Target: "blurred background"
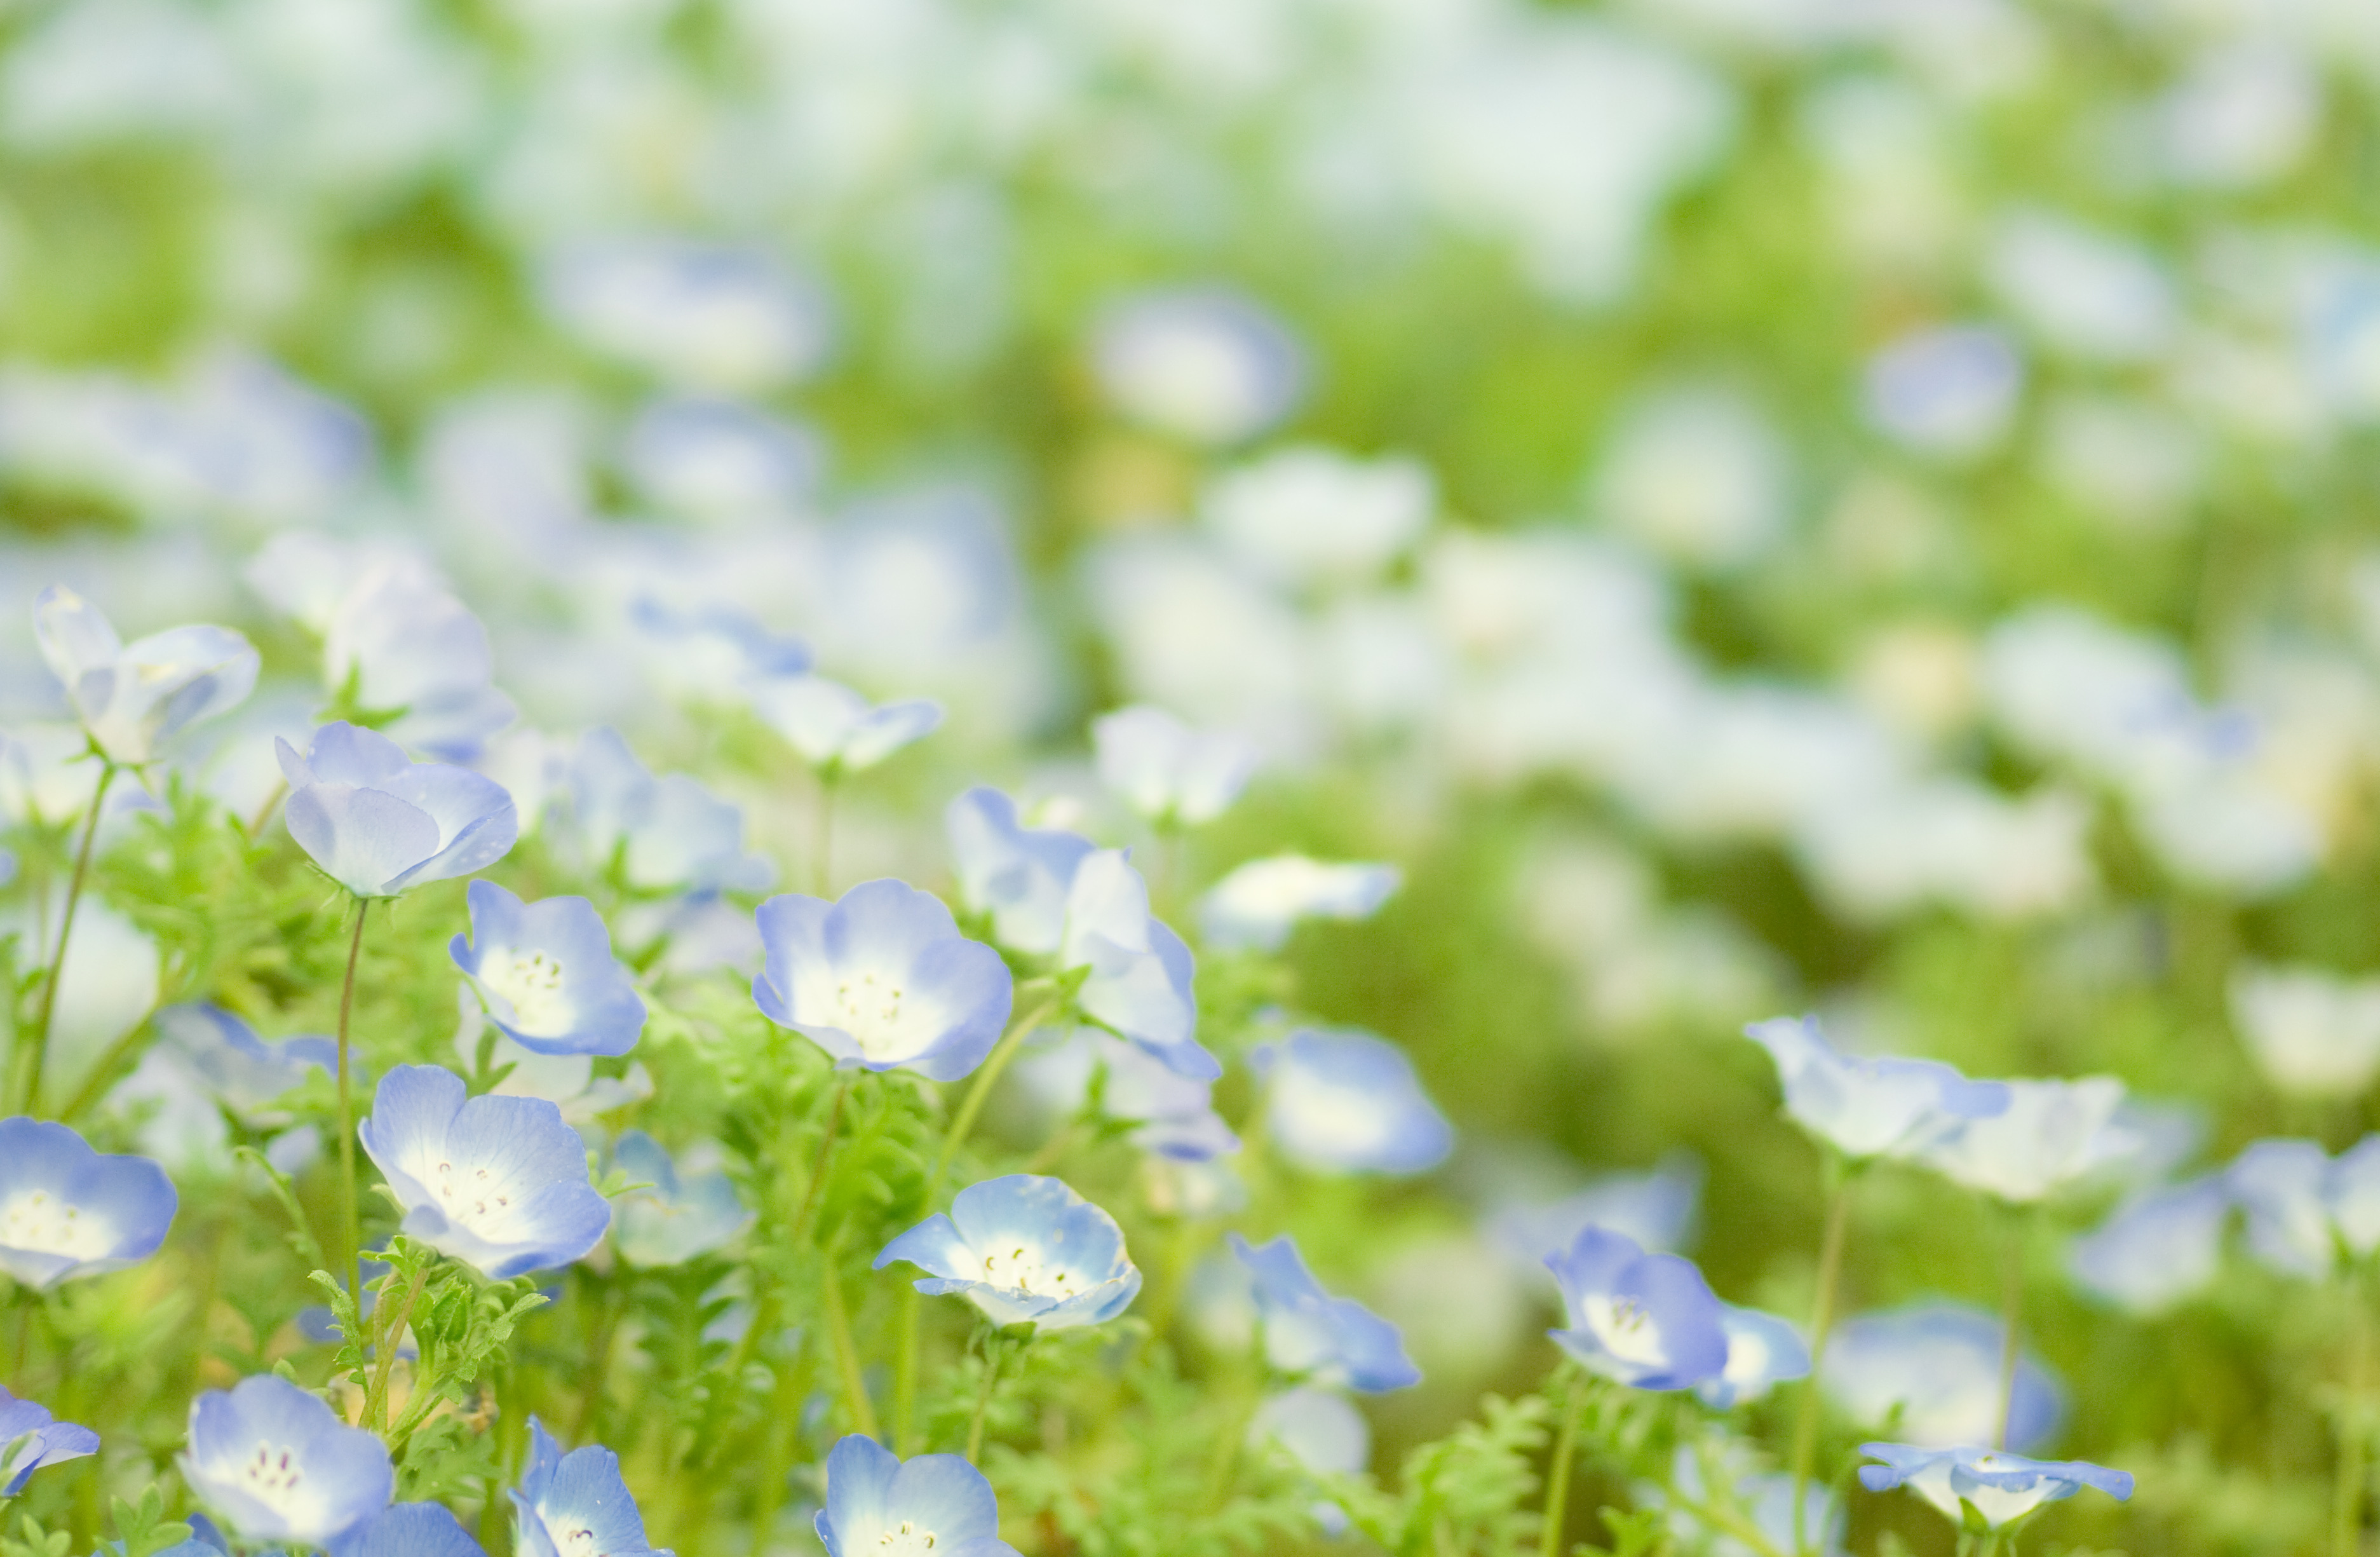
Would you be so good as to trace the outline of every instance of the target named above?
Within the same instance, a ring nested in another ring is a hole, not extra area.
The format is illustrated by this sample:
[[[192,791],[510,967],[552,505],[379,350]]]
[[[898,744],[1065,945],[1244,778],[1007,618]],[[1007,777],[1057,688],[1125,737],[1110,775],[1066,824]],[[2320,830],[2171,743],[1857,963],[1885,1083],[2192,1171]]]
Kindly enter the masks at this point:
[[[1498,1254],[1485,1221],[1666,1160],[1701,1197],[1692,1247],[1722,1293],[1803,1314],[1819,1217],[1815,1166],[1742,1022],[1811,1007],[1846,1046],[1941,1056],[1977,1073],[2122,1076],[2182,1174],[2262,1134],[2360,1137],[2380,1059],[2379,672],[2380,25],[2362,0],[15,0],[0,8],[0,724],[61,718],[27,614],[43,583],[71,582],[133,635],[192,618],[241,624],[265,647],[269,677],[210,780],[251,809],[270,794],[261,732],[303,731],[322,698],[310,632],[374,558],[414,558],[486,621],[499,699],[437,737],[501,776],[534,772],[587,725],[615,724],[659,767],[699,767],[782,858],[798,858],[811,795],[704,710],[717,674],[669,623],[734,605],[872,695],[941,698],[950,730],[848,797],[847,873],[948,878],[934,812],[962,782],[1008,784],[1056,818],[1097,813],[1084,721],[1132,699],[1257,742],[1266,764],[1248,802],[1190,843],[1174,891],[1278,849],[1402,864],[1406,886],[1372,926],[1309,925],[1290,944],[1300,1007],[1398,1039],[1462,1135],[1439,1182],[1301,1229],[1310,1250],[1403,1324],[1431,1382],[1382,1406],[1380,1460],[1542,1373],[1548,1283]],[[2186,1291],[2039,1296],[2036,1345],[2068,1389],[2059,1450],[2139,1471],[2141,1498],[2061,1525],[2162,1551],[2288,1550],[2325,1508],[2329,1317],[2276,1277],[2239,1265]],[[1915,1174],[1878,1181],[1852,1253],[1851,1306],[1997,1297],[1997,1245],[1967,1197]],[[2043,1293],[2113,1191],[2039,1245]],[[1859,1526],[1932,1519],[1864,1502]]]

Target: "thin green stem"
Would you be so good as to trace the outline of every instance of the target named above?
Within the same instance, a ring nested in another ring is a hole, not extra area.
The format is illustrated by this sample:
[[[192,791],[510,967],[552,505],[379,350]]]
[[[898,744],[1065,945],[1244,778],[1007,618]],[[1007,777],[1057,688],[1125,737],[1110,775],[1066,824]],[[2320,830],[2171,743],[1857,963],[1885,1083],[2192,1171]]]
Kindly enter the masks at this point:
[[[53,957],[43,987],[42,1001],[30,1039],[20,1104],[23,1113],[38,1117],[47,1048],[74,921],[85,884],[104,799],[118,767],[112,760],[103,759],[102,772],[92,796],[73,865]]]
[[[1003,1356],[1001,1338],[995,1331],[989,1339],[987,1345],[987,1366],[984,1380],[971,1417],[965,1457],[972,1465],[979,1460],[986,1417],[991,1401],[995,1395]]]
[[[1058,1010],[1062,998],[1053,989],[1045,998],[1026,1008],[1024,1014],[1015,1017],[983,1064],[976,1070],[974,1082],[953,1120],[929,1179],[927,1201],[929,1210],[938,1198],[941,1186],[993,1089],[1025,1039]]]
[[[349,1293],[361,1302],[360,1226],[355,1168],[356,1128],[351,1101],[350,1027],[358,963],[370,899],[358,897],[356,917],[341,997],[337,1032],[337,1089],[339,1111],[343,1247],[340,1266],[349,1281]]]
[[[2347,1284],[2349,1305],[2345,1376],[2338,1428],[2338,1464],[2334,1500],[2332,1549],[2336,1557],[2353,1557],[2360,1551],[2366,1476],[2364,1461],[2366,1430],[2364,1416],[2370,1346],[2370,1329],[2362,1282],[2351,1278]]]
[[[1548,1466],[1539,1546],[1540,1557],[1558,1557],[1561,1550],[1572,1466],[1575,1454],[1576,1441],[1588,1398],[1588,1386],[1585,1379],[1573,1377],[1560,1428]]]
[[[384,1301],[388,1294],[383,1290],[383,1301],[380,1307],[377,1365],[366,1403],[366,1422],[385,1436],[389,1424],[389,1384],[398,1346],[430,1270],[426,1264],[415,1271],[401,1306],[393,1307]]]
[[[853,1430],[870,1439],[877,1435],[877,1421],[867,1391],[839,1274],[831,1253],[821,1290],[822,1308]]]
[[[1806,1509],[1808,1487],[1815,1460],[1820,1413],[1819,1373],[1829,1334],[1847,1233],[1850,1181],[1847,1172],[1833,1170],[1823,1236],[1812,1323],[1811,1370],[1803,1388],[1797,1418],[1793,1457],[1792,1545],[1799,1557],[1805,1557],[1813,1551],[1807,1537]]]
[[[896,1321],[900,1337],[895,1360],[892,1407],[895,1454],[905,1457],[915,1452],[913,1420],[921,1332],[922,1296],[912,1281],[904,1281],[900,1291]]]
[[[838,1134],[840,1123],[855,1077],[847,1074],[842,1080],[832,1101],[826,1126],[812,1169],[811,1179],[795,1222],[795,1239],[797,1243],[808,1236],[814,1213],[821,1198]]]
[[[1994,1444],[1996,1449],[2006,1450],[2014,1398],[2022,1344],[2022,1326],[2024,1288],[2024,1237],[2027,1224],[2020,1212],[2007,1219],[2002,1320],[2004,1329],[1998,1392],[1998,1415]]]

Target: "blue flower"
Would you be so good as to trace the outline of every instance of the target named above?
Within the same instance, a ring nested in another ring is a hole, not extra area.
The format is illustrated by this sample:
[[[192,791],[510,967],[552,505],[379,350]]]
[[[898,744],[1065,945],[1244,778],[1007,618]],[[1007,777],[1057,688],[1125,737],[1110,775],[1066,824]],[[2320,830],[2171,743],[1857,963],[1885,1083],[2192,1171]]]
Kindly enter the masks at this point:
[[[831,347],[833,322],[824,291],[761,247],[735,247],[666,234],[579,239],[545,257],[539,266],[538,291],[545,310],[584,344],[686,388],[719,393],[743,393],[776,387],[816,370]]]
[[[1144,1048],[1184,1076],[1210,1081],[1221,1075],[1221,1065],[1196,1039],[1196,1015],[1192,955],[1177,934],[1150,913],[1147,887],[1122,850],[1098,850],[1084,858],[1070,883],[1064,928],[1056,961],[1063,971],[1087,969],[1075,999],[1082,1015]]]
[[[914,1284],[927,1295],[964,1294],[998,1326],[1028,1320],[1046,1330],[1100,1324],[1123,1312],[1138,1294],[1143,1277],[1126,1255],[1122,1233],[1111,1216],[1055,1178],[1016,1174],[978,1183],[959,1192],[949,1213],[938,1213],[892,1240],[873,1261],[875,1270],[902,1260],[933,1273]]]
[[[1360,1411],[1342,1396],[1324,1389],[1302,1385],[1267,1398],[1250,1423],[1246,1441],[1251,1447],[1274,1444],[1305,1469],[1317,1476],[1359,1475],[1369,1466],[1372,1441],[1368,1423]],[[1338,1502],[1324,1498],[1310,1505],[1310,1512],[1323,1533],[1333,1538],[1344,1533],[1351,1521],[1345,1509]]]
[[[33,611],[36,638],[44,660],[64,685],[78,719],[104,755],[115,763],[141,764],[155,759],[164,741],[192,724],[221,714],[245,699],[253,688],[261,662],[257,651],[241,634],[211,625],[176,627],[124,645],[106,615],[65,586],[52,585],[38,595]]]
[[[630,1265],[643,1267],[676,1265],[725,1246],[753,1222],[753,1214],[742,1205],[727,1174],[716,1171],[682,1177],[670,1154],[641,1131],[624,1131],[614,1147],[614,1164],[633,1178],[650,1183],[651,1187],[621,1197],[615,1205],[613,1238],[621,1258]]]
[[[747,695],[755,712],[776,731],[814,768],[830,776],[869,769],[939,727],[944,714],[940,704],[923,698],[875,706],[855,690],[818,675],[804,675],[752,687]]]
[[[1236,1231],[1228,1235],[1234,1253],[1255,1280],[1254,1297],[1265,1321],[1265,1342],[1269,1360],[1282,1371],[1374,1393],[1418,1384],[1422,1374],[1404,1353],[1399,1329],[1351,1299],[1332,1297],[1322,1289],[1306,1266],[1292,1237],[1284,1235],[1261,1247],[1252,1247]]]
[[[825,1505],[815,1517],[815,1531],[831,1557],[1018,1557],[1014,1549],[998,1539],[999,1514],[996,1499],[985,1477],[961,1456],[951,1454],[917,1455],[905,1462],[865,1435],[852,1434],[838,1441],[827,1460]]]
[[[1399,1048],[1371,1034],[1350,1028],[1305,1028],[1251,1056],[1269,1080],[1268,1128],[1275,1143],[1293,1159],[1319,1169],[1410,1174],[1432,1169],[1451,1152],[1453,1129],[1422,1089],[1410,1062]]]
[[[1135,421],[1201,444],[1223,446],[1252,436],[1285,417],[1305,392],[1308,372],[1305,351],[1275,316],[1240,292],[1210,286],[1149,292],[1124,300],[1103,316],[1098,326],[1093,362],[1102,386],[1121,411]]]
[[[649,1552],[669,1557],[666,1549],[650,1548],[636,1502],[624,1482],[616,1453],[592,1444],[565,1454],[535,1417],[530,1417],[531,1453],[519,1487],[509,1493],[516,1512],[515,1549],[519,1557],[638,1557]]]
[[[553,1104],[541,1099],[489,1095],[467,1100],[464,1080],[440,1066],[396,1066],[378,1084],[371,1115],[358,1128],[362,1143],[406,1210],[402,1231],[472,1265],[492,1280],[568,1264],[588,1253],[602,1236],[611,1217],[608,1204],[589,1181],[585,1144]]]
[[[836,1059],[837,1068],[910,1069],[937,1081],[953,1081],[972,1073],[995,1045],[1009,1017],[1014,988],[1007,969],[995,950],[962,936],[948,907],[936,897],[895,880],[882,879],[856,885],[833,903],[802,894],[782,894],[762,904],[756,914],[767,961],[752,985],[754,1001],[771,1020],[803,1032]]]
[[[1394,865],[1364,863],[1329,864],[1294,853],[1244,863],[1211,888],[1200,902],[1201,921],[1209,943],[1218,947],[1249,947],[1277,952],[1298,921],[1314,918],[1355,921],[1371,917],[1400,886],[1403,873]]]
[[[361,898],[389,897],[425,882],[476,872],[501,858],[516,842],[518,823],[513,799],[501,785],[476,772],[444,764],[414,762],[388,737],[342,722],[318,729],[304,757],[276,736],[276,752],[291,791],[284,813],[290,833],[325,873]]]
[[[552,897],[529,905],[493,882],[475,879],[467,891],[473,936],[455,935],[449,955],[482,996],[492,1021],[516,1042],[539,1053],[621,1055],[635,1047],[647,1014],[628,969],[613,956],[607,927],[588,898]]]
[[[1859,1479],[1869,1490],[1881,1492],[1906,1484],[1963,1528],[1969,1509],[1995,1530],[2025,1517],[2045,1502],[2069,1499],[2086,1487],[2095,1488],[2120,1501],[2130,1500],[2135,1480],[2131,1474],[2084,1462],[2048,1462],[1973,1447],[1932,1448],[1903,1443],[1872,1442],[1861,1444],[1860,1453],[1884,1463],[1861,1467]]]
[[[1829,1337],[1818,1381],[1845,1417],[1863,1424],[1894,1423],[1909,1442],[1940,1448],[1987,1441],[1996,1435],[2003,1405],[2000,1371],[2005,1330],[1998,1317],[1987,1311],[1948,1303],[1927,1303],[1859,1316],[1836,1326]],[[2008,1414],[2007,1442],[2019,1450],[2045,1441],[2055,1430],[2064,1411],[2058,1385],[2036,1357],[2022,1355]]]
[[[731,521],[783,511],[814,485],[824,459],[821,440],[814,431],[782,420],[734,400],[667,395],[641,408],[626,435],[624,462],[631,481],[650,502],[696,519]]]
[[[650,642],[650,652],[663,681],[682,693],[721,701],[741,694],[755,682],[804,675],[811,666],[810,650],[800,639],[771,633],[747,613],[735,606],[716,602],[681,612],[650,594],[638,596],[630,607],[631,621]]]
[[[333,1543],[330,1557],[484,1557],[483,1549],[463,1527],[451,1511],[436,1502],[395,1503],[354,1527]]]
[[[656,779],[612,728],[597,727],[584,736],[568,768],[566,781],[578,842],[589,869],[601,871],[618,855],[627,884],[639,890],[681,889],[698,891],[764,888],[773,878],[774,869],[765,858],[745,852],[743,815],[738,808],[715,797],[694,777],[673,773]]]
[[[2207,1175],[2178,1186],[2153,1186],[2125,1200],[2096,1230],[2076,1240],[2070,1252],[2070,1268],[2078,1284],[2135,1316],[2153,1318],[2212,1285],[2219,1269],[2223,1231],[2232,1205],[2231,1192],[2222,1175]]]
[[[449,762],[468,762],[479,756],[490,736],[513,722],[516,712],[511,700],[492,685],[492,661],[487,629],[431,569],[409,557],[373,564],[345,591],[324,626],[324,676],[334,697],[353,696],[354,705],[391,716],[383,725],[392,740]]]
[[[1757,1309],[1721,1305],[1720,1322],[1726,1342],[1726,1360],[1719,1373],[1701,1381],[1694,1386],[1700,1398],[1717,1410],[1761,1400],[1777,1383],[1807,1377],[1811,1368],[1811,1355],[1798,1330],[1787,1320]]]
[[[1162,709],[1136,704],[1094,720],[1092,733],[1100,781],[1141,816],[1160,826],[1196,825],[1219,817],[1236,799],[1256,767],[1258,754],[1254,746],[1235,736],[1197,732]]]
[[[173,1045],[220,1102],[245,1116],[273,1102],[304,1081],[310,1070],[333,1071],[337,1062],[335,1039],[309,1033],[272,1041],[261,1040],[246,1022],[219,1006],[207,1003],[184,1003],[161,1008],[152,1019],[163,1043]]]
[[[2009,1094],[2009,1105],[1997,1114],[1962,1121],[1949,1135],[1925,1150],[1921,1161],[1954,1182],[2013,1204],[2034,1204],[2139,1154],[2146,1140],[2118,1119],[2126,1096],[2121,1081],[2104,1076],[2070,1080],[2029,1079],[2001,1083]]]
[[[0,1386],[0,1500],[16,1496],[35,1469],[95,1454],[101,1440],[93,1429],[73,1423],[57,1421],[47,1408],[33,1401],[18,1398]]]
[[[2232,1196],[2246,1212],[2250,1249],[2262,1263],[2285,1273],[2317,1280],[2330,1276],[2344,1257],[2360,1259],[2380,1246],[2380,1135],[2372,1135],[2333,1161],[2315,1141],[2267,1139],[2251,1144],[2227,1171],[2226,1181]]]
[[[1638,1389],[1663,1391],[1691,1387],[1722,1374],[1730,1350],[1720,1306],[1698,1270],[1681,1256],[1646,1253],[1623,1235],[1589,1226],[1566,1248],[1545,1261],[1560,1283],[1571,1328],[1548,1332],[1565,1352],[1596,1373]]]
[[[1951,1066],[1936,1062],[1845,1056],[1828,1044],[1815,1016],[1776,1018],[1748,1026],[1744,1034],[1767,1050],[1778,1067],[1789,1116],[1854,1162],[1878,1157],[1913,1158],[1956,1133],[1965,1121],[1991,1117],[2008,1110],[2010,1093],[2001,1083],[1969,1081]]]
[[[1090,1027],[1064,1028],[1058,1040],[1026,1052],[1014,1071],[1018,1082],[1050,1106],[1070,1113],[1087,1105],[1096,1078],[1101,1116],[1135,1125],[1130,1139],[1143,1150],[1181,1162],[1202,1162],[1238,1150],[1240,1142],[1211,1105],[1212,1083],[1184,1077],[1142,1049]]]
[[[149,1258],[162,1245],[177,1209],[177,1192],[162,1167],[146,1158],[99,1154],[68,1126],[19,1116],[0,1121],[0,1270],[27,1287],[42,1291],[62,1281],[117,1270]]]
[[[1545,1256],[1567,1247],[1582,1229],[1592,1224],[1622,1234],[1650,1251],[1680,1252],[1688,1246],[1696,1227],[1705,1172],[1701,1160],[1689,1151],[1670,1152],[1652,1170],[1606,1173],[1572,1193],[1549,1203],[1510,1206],[1490,1217],[1488,1234],[1500,1250],[1533,1271],[1540,1268]]]
[[[1680,1442],[1673,1456],[1670,1490],[1650,1483],[1638,1483],[1637,1494],[1643,1505],[1666,1509],[1669,1528],[1683,1548],[1716,1557],[1755,1557],[1756,1548],[1723,1528],[1714,1530],[1682,1502],[1706,1506],[1714,1502],[1696,1444]],[[1775,1551],[1788,1554],[1794,1550],[1793,1522],[1795,1478],[1788,1474],[1756,1472],[1753,1454],[1739,1442],[1727,1441],[1713,1454],[1714,1467],[1729,1483],[1726,1494]],[[1803,1483],[1805,1530],[1820,1557],[1845,1557],[1846,1512],[1828,1487],[1815,1481]]]
[[[249,1542],[285,1541],[324,1548],[389,1505],[395,1480],[388,1450],[373,1433],[346,1426],[320,1397],[269,1373],[246,1379],[229,1392],[207,1391],[193,1401],[188,1420],[188,1447],[180,1463],[185,1478],[200,1500],[224,1515]]]
[[[994,940],[1014,951],[1053,955],[1062,943],[1070,889],[1079,866],[1097,847],[1089,840],[1063,830],[1026,828],[1019,823],[1014,801],[998,790],[979,785],[962,794],[945,810],[945,825],[956,867],[963,900],[972,911],[991,914]]]

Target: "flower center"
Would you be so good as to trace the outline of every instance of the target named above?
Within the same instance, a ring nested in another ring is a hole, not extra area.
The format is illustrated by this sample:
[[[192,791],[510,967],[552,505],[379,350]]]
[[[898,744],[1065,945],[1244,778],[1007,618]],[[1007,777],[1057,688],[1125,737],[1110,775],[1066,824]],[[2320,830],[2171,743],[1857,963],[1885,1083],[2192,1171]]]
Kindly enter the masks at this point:
[[[982,1255],[984,1283],[1001,1289],[1063,1299],[1085,1290],[1087,1283],[1077,1271],[1053,1268],[1046,1262],[1040,1250],[1027,1245],[990,1250]]]
[[[840,979],[835,987],[831,1024],[847,1032],[871,1062],[905,1058],[919,1047],[911,1029],[916,1023],[904,1021],[905,988],[892,977],[868,972]]]
[[[882,1557],[908,1557],[912,1554],[930,1552],[936,1550],[938,1538],[934,1532],[919,1530],[914,1521],[903,1520],[896,1528],[888,1528],[880,1535],[875,1551]]]
[[[46,1189],[20,1192],[0,1205],[0,1247],[87,1261],[105,1257],[115,1245],[115,1230],[106,1220],[87,1214]]]
[[[288,1448],[259,1440],[249,1458],[242,1466],[240,1474],[248,1490],[269,1506],[277,1510],[285,1508],[303,1480],[303,1470]]]
[[[1647,1311],[1633,1297],[1606,1297],[1589,1300],[1585,1306],[1586,1323],[1608,1352],[1625,1361],[1642,1366],[1660,1366],[1669,1361],[1661,1334]]]
[[[554,1533],[559,1537],[557,1545],[562,1557],[602,1557],[601,1546],[592,1528],[584,1524],[566,1524]]]
[[[540,1036],[558,1036],[570,1030],[573,1016],[571,1004],[563,992],[564,970],[560,963],[544,951],[503,949],[483,959],[478,978],[482,986],[512,1006],[512,1026]]]
[[[497,1177],[486,1166],[459,1165],[443,1158],[435,1163],[429,1184],[449,1219],[484,1235],[510,1216],[512,1186],[508,1180]]]

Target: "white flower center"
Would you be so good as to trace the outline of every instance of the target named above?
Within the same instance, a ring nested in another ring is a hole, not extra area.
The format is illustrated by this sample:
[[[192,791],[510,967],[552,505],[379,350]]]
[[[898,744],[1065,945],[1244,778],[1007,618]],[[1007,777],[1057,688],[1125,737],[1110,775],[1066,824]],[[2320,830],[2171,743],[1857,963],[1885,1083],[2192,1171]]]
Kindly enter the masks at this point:
[[[1062,1299],[1072,1297],[1088,1285],[1078,1271],[1050,1267],[1039,1249],[1027,1245],[991,1249],[982,1254],[983,1280],[989,1284],[1008,1291]]]
[[[938,1538],[934,1532],[918,1529],[914,1521],[903,1520],[896,1528],[888,1528],[880,1535],[874,1551],[883,1557],[909,1557],[913,1554],[930,1552],[936,1550]]]
[[[564,970],[557,961],[541,950],[520,951],[507,948],[495,951],[483,959],[478,979],[488,991],[511,1005],[513,1026],[539,1036],[558,1036],[570,1030],[575,1013],[563,992]]]
[[[505,1241],[504,1226],[512,1217],[514,1186],[484,1166],[460,1165],[443,1157],[435,1163],[428,1183],[449,1220],[495,1242]]]
[[[549,1525],[549,1531],[556,1538],[555,1543],[562,1557],[603,1557],[593,1529],[584,1524],[566,1523],[558,1528]]]
[[[905,1058],[920,1049],[916,1020],[904,1021],[905,989],[892,977],[869,972],[841,977],[836,984],[829,1023],[847,1033],[871,1062]]]
[[[287,1447],[275,1445],[260,1439],[249,1459],[240,1467],[240,1477],[246,1490],[274,1510],[285,1513],[304,1478],[302,1468]]]
[[[1669,1361],[1662,1336],[1647,1312],[1633,1298],[1591,1296],[1582,1304],[1583,1315],[1587,1326],[1609,1353],[1624,1361],[1643,1367],[1660,1367]]]
[[[20,1192],[0,1206],[0,1247],[84,1260],[105,1258],[116,1244],[116,1231],[107,1220],[89,1214],[46,1189]]]

